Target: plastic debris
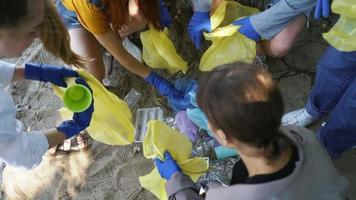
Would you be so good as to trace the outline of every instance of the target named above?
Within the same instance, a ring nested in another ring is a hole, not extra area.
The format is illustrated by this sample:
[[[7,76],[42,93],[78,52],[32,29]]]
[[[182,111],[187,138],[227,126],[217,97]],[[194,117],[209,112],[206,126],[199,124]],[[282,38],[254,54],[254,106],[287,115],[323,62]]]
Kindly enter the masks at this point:
[[[162,109],[158,107],[153,107],[155,108],[141,108],[136,111],[135,133],[135,142],[143,142],[144,138],[146,133],[147,127],[148,122],[154,120],[163,121],[163,113]]]

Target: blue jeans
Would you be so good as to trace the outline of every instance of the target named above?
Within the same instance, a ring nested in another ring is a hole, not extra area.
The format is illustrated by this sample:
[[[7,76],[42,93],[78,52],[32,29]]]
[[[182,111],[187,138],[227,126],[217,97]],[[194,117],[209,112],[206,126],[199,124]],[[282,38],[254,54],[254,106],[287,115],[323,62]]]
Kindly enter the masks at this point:
[[[79,21],[77,17],[77,14],[73,11],[68,10],[62,3],[61,0],[56,0],[56,2],[55,2],[57,10],[62,19],[63,22],[68,30],[76,28],[82,28],[82,26]]]
[[[315,85],[314,85],[308,100],[306,107],[307,112],[317,120],[325,115],[330,113],[329,118],[324,126],[319,129],[317,134],[320,141],[332,157],[336,157],[356,145],[356,51],[352,52],[341,52],[329,45],[319,62],[317,72]]]
[[[62,0],[56,0],[55,2],[57,9],[58,12],[61,16],[63,22],[68,30],[76,28],[83,28],[77,17],[77,16],[76,12],[69,10],[65,7],[61,1]],[[88,0],[89,3],[92,4],[98,8],[103,12],[106,12],[106,9],[101,0]]]

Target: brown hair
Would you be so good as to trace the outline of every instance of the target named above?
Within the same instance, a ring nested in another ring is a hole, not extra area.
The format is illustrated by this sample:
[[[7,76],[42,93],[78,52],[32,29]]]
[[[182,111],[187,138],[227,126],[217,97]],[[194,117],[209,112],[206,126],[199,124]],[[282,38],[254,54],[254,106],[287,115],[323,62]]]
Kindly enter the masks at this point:
[[[199,85],[204,87],[199,87],[197,97],[198,105],[207,116],[208,120],[213,127],[221,130],[229,137],[233,137],[242,142],[258,148],[262,148],[267,159],[274,159],[280,156],[281,152],[291,145],[291,140],[281,133],[279,130],[284,109],[283,101],[281,93],[268,72],[253,65],[242,63],[235,63],[221,66],[210,72],[206,76]]]
[[[40,33],[40,38],[43,44],[44,48],[55,56],[61,58],[66,64],[73,65],[79,67],[83,64],[84,60],[78,55],[73,52],[70,47],[70,36],[54,6],[53,2],[49,0],[45,0],[45,4],[44,19],[39,31]]]
[[[126,21],[127,17],[129,14],[128,12],[129,0],[102,0],[103,4],[103,9],[105,10],[106,16],[109,20],[110,19],[114,29],[117,30],[122,28],[122,26],[126,25]],[[136,0],[136,2],[139,7],[143,13],[148,22],[152,24],[155,29],[160,29],[160,11],[159,0]]]
[[[1,1],[0,2],[0,28],[4,28],[13,27],[17,26],[19,23],[25,19],[28,13],[28,4],[27,0],[3,0]]]

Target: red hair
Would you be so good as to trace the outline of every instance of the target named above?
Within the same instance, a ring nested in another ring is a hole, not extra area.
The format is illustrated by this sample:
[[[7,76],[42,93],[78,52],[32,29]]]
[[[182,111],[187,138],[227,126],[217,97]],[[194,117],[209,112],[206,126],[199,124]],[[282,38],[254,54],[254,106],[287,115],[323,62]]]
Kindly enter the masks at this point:
[[[127,17],[129,14],[128,12],[129,0],[102,0],[104,6],[106,10],[106,15],[108,19],[110,19],[114,29],[117,30],[122,28],[122,26],[126,25],[126,21]],[[147,21],[152,24],[155,29],[160,29],[160,11],[159,0],[136,0],[136,2],[140,9],[143,13]]]

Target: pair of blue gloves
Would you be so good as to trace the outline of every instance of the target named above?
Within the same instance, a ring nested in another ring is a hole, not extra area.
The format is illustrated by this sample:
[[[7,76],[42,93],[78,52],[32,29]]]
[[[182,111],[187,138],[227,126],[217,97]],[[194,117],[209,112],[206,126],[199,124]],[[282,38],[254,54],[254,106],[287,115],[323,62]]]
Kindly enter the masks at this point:
[[[78,84],[80,84],[88,88],[92,93],[92,91],[88,84],[83,80],[85,79],[80,78],[78,73],[71,69],[60,66],[28,63],[29,64],[25,64],[25,79],[31,80],[35,80],[45,82],[49,82],[61,87],[68,87],[64,80],[66,78],[75,77],[79,77],[74,81]],[[66,138],[69,138],[73,136],[78,134],[85,129],[90,125],[91,118],[94,111],[93,101],[89,108],[82,112],[78,113],[74,113],[72,120],[65,121],[57,127],[57,130],[65,134]]]
[[[210,13],[211,0],[192,0],[194,13],[189,23],[188,27],[188,31],[189,35],[196,47],[196,48],[201,49],[201,45],[203,40],[203,32],[211,32]],[[244,17],[246,18],[239,19],[234,22],[233,21],[233,25],[239,25],[240,27],[238,31],[244,35],[252,40],[257,41],[261,40],[261,36],[257,32],[251,23],[250,17]],[[314,13],[314,19],[319,20],[323,15],[324,19],[330,15],[330,5],[329,0],[317,0],[317,2]]]
[[[196,48],[201,49],[201,45],[203,40],[203,32],[211,32],[210,12],[211,2],[213,0],[192,0],[194,13],[189,23],[188,28],[188,32],[191,39],[196,47]],[[261,39],[260,35],[257,33],[251,24],[249,17],[244,18],[239,20],[237,20],[232,24],[237,25],[241,25],[239,32],[243,34],[247,37],[253,40],[257,41]]]

